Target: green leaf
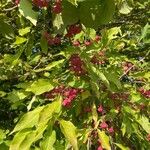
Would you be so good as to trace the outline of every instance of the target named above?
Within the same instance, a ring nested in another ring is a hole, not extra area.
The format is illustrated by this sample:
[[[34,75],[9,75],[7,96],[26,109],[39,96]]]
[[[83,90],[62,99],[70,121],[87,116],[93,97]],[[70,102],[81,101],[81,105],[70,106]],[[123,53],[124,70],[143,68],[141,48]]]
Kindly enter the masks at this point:
[[[149,34],[150,36],[150,25],[147,23],[144,27],[141,34],[140,40],[141,42],[142,38],[145,43],[149,43],[150,41]]]
[[[132,91],[131,94],[131,101],[133,102],[137,102],[141,100],[141,95],[135,91]]]
[[[66,25],[65,27],[62,17],[62,15],[61,14],[57,14],[53,16],[53,24],[55,32],[55,33],[59,34],[63,34],[65,30]]]
[[[4,97],[6,94],[4,91],[0,91],[0,97]]]
[[[30,133],[26,135],[22,142],[18,144],[18,149],[16,150],[30,150],[30,147],[32,143],[33,142],[36,135],[36,133],[31,131]],[[18,142],[20,142],[19,139]],[[21,136],[20,135],[20,137],[21,137]],[[15,140],[15,137],[14,138]]]
[[[96,31],[94,29],[90,28],[89,27],[86,31],[86,33],[88,36],[90,38],[94,40],[96,35]]]
[[[80,20],[86,27],[93,28],[97,28],[102,24],[108,23],[112,18],[115,8],[115,5],[114,0],[88,0],[84,1],[81,1],[79,4],[80,8],[79,6],[79,13],[80,17],[79,15]]]
[[[59,112],[60,114],[61,108],[61,97],[59,97],[59,98],[50,104],[47,105],[42,107],[38,107],[32,111],[25,114],[20,120],[16,126],[12,133],[19,131],[14,137],[13,140],[12,148],[14,148],[15,146],[19,149],[16,150],[29,150],[32,144],[33,143],[37,141],[42,138],[43,138],[43,134],[46,129],[48,126],[52,117],[54,118],[58,117]],[[30,128],[30,132],[27,133],[29,134],[21,134],[25,132],[23,131],[28,131]],[[44,142],[48,142],[47,140],[50,140],[48,135],[45,140],[47,141]],[[34,127],[34,129],[31,128]],[[20,138],[20,139],[18,138],[19,136]],[[46,143],[49,144],[51,143]],[[56,115],[57,113],[57,117]]]
[[[25,53],[27,57],[31,55],[32,54],[32,50],[34,42],[34,36],[32,34],[28,39],[28,41],[25,48]]]
[[[28,91],[32,92],[36,95],[39,95],[45,92],[52,90],[54,87],[52,81],[51,81],[47,79],[38,79],[38,80],[32,83],[30,87],[25,90]]]
[[[81,79],[76,78],[78,77],[73,77],[72,81],[69,82],[68,85],[75,88],[84,88],[84,89],[89,87],[89,83]]]
[[[90,97],[91,95],[91,93],[87,90],[81,93],[82,100],[84,100]]]
[[[109,88],[110,84],[108,80],[102,71],[101,71],[96,67],[94,65],[90,65],[92,71],[99,79],[103,81],[105,85]]]
[[[145,116],[138,117],[137,115],[136,121],[142,126],[142,128],[148,133],[150,133],[150,124],[149,119]]]
[[[76,6],[77,4],[77,0],[67,0],[67,1]]]
[[[56,67],[58,67],[62,65],[63,65],[63,64],[65,60],[63,58],[62,60],[54,61],[49,64],[44,68],[42,68],[34,70],[36,72],[46,71],[50,71],[52,69]]]
[[[10,146],[9,150],[22,150],[19,148],[21,143],[25,138],[26,136],[27,135],[32,131],[28,129],[29,130],[26,130],[19,132],[15,135],[15,137],[12,141],[10,145]]]
[[[73,146],[74,150],[78,150],[77,138],[76,131],[76,127],[69,121],[61,120],[60,123],[60,127],[62,132],[72,146]]]
[[[39,113],[43,110],[44,106],[40,107],[38,107],[32,111],[29,112],[23,115],[23,116],[19,121],[12,132],[11,133],[11,134],[18,131],[28,128],[31,128],[37,124],[39,119]]]
[[[35,130],[32,131],[28,134],[26,136],[22,142],[21,142],[19,146],[19,150],[30,150],[30,148],[32,144],[33,143],[42,138],[43,137],[43,133],[47,127],[47,126],[44,122],[41,126],[37,126],[39,127],[34,131]]]
[[[14,31],[11,25],[9,24],[3,20],[2,21],[0,17],[0,33],[4,36],[9,39],[12,39],[14,36]]]
[[[122,150],[131,150],[129,148],[122,145],[123,144],[115,143],[115,145],[116,145]]]
[[[105,131],[102,131],[98,130],[98,135],[101,142],[102,147],[107,150],[111,150],[110,143],[109,142],[109,138],[105,133]]]
[[[92,117],[95,123],[97,123],[98,117],[96,105],[93,103],[92,112]]]
[[[23,37],[18,37],[17,35],[16,40],[14,43],[15,45],[19,45],[27,41],[27,39]]]
[[[7,99],[11,101],[10,102],[14,103],[21,100],[25,99],[28,95],[28,93],[22,90],[13,90],[12,92],[8,93]]]
[[[28,112],[32,107],[32,104],[37,100],[35,95],[34,97],[33,95],[33,97],[29,103],[27,107]]]
[[[32,27],[25,27],[27,28],[19,29],[19,31],[18,31],[20,36],[23,36],[30,32],[30,28]]]
[[[61,108],[62,98],[60,97],[58,97],[55,101],[48,105],[46,105],[44,109],[40,112],[39,117],[38,124],[42,124],[43,122],[47,122],[53,117],[55,117],[55,114],[59,114],[61,110]]]
[[[33,25],[36,25],[37,21],[38,13],[32,10],[32,2],[29,0],[21,0],[19,4],[19,11],[26,19],[30,20]]]
[[[120,6],[119,12],[123,14],[129,14],[131,12],[132,8],[128,5],[127,1],[123,1],[121,5]]]
[[[114,70],[107,70],[109,71],[104,73],[105,75],[108,80],[116,85],[118,89],[122,89],[122,86],[120,81],[116,73],[114,72],[112,71]],[[110,74],[110,72],[111,72],[111,73]]]
[[[1,142],[5,137],[6,136],[5,132],[1,129],[0,130],[0,144]]]
[[[107,35],[109,40],[115,39],[117,36],[116,36],[119,32],[121,35],[121,31],[120,27],[115,27],[113,28],[112,28],[108,30],[107,31]]]
[[[51,133],[48,129],[48,131],[46,135],[42,141],[41,140],[40,149],[43,150],[53,150],[53,146],[56,140],[56,132],[53,130]]]
[[[3,150],[9,150],[8,144],[7,146],[5,142],[4,142],[0,144],[0,149]]]
[[[63,8],[62,15],[62,19],[65,25],[71,25],[75,23],[79,20],[78,13],[78,9],[73,5],[69,2],[67,1],[69,0],[63,0],[62,3]]]
[[[48,51],[48,43],[45,37],[43,36],[41,36],[40,44],[41,46],[42,52],[46,54]]]

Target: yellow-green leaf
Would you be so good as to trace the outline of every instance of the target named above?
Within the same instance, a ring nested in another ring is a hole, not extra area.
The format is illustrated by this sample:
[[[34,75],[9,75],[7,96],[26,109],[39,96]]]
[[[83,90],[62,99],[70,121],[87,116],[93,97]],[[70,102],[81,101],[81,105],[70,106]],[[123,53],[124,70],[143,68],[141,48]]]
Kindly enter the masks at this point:
[[[30,87],[26,89],[26,91],[30,91],[34,93],[35,95],[39,95],[45,92],[52,90],[54,87],[52,81],[51,81],[47,79],[38,79],[38,80],[32,83]]]
[[[109,138],[105,133],[105,131],[102,131],[98,130],[98,135],[101,142],[102,147],[106,149],[107,150],[111,150],[111,147],[109,142]]]
[[[19,11],[21,14],[22,15],[29,20],[30,20],[33,25],[36,25],[37,21],[38,13],[34,11],[33,12],[32,6],[32,2],[29,0],[20,0],[19,9]]]
[[[73,123],[69,121],[61,120],[60,123],[60,127],[62,132],[67,139],[74,149],[74,150],[78,150],[77,137],[76,132],[76,128],[73,124]]]

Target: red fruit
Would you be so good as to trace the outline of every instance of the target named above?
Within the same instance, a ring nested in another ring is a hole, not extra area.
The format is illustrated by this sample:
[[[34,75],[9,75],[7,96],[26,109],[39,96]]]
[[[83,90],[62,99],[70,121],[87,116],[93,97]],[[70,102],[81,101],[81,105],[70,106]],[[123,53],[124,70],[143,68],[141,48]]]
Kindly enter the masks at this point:
[[[43,35],[46,39],[47,41],[50,37],[49,33],[45,31],[43,34]]]
[[[100,56],[105,56],[105,52],[103,51],[101,51],[97,54]]]
[[[99,61],[96,56],[94,56],[91,58],[91,62],[94,64],[97,64],[98,66],[99,62]]]
[[[68,29],[68,31],[66,35],[68,37],[72,37],[77,34],[81,32],[82,28],[80,24],[73,24],[75,25],[70,25]]]
[[[146,107],[146,105],[142,103],[141,105],[140,103],[139,109],[142,110]]]
[[[33,0],[33,4],[37,6],[38,7],[42,8],[43,7],[48,7],[49,0]]]
[[[98,108],[98,112],[102,113],[103,111],[103,106],[101,104]]]
[[[63,101],[62,105],[66,107],[70,107],[70,103],[71,104],[69,99],[67,98],[64,100]]]
[[[100,146],[96,149],[99,150],[103,150],[102,146]]]
[[[147,135],[147,140],[150,141],[150,134]]]
[[[90,41],[85,41],[84,44],[87,46],[89,46],[93,43]]]
[[[101,37],[98,35],[96,35],[95,40],[96,42],[100,41]]]
[[[144,95],[146,98],[150,98],[150,90],[146,90],[144,94]]]
[[[53,40],[55,45],[57,45],[61,44],[61,38],[59,37],[55,37]]]
[[[80,46],[80,42],[78,41],[74,41],[73,44],[73,46],[78,47]]]
[[[52,6],[52,11],[53,13],[58,14],[62,12],[62,5],[60,1],[57,2],[56,1],[53,7]]]
[[[48,45],[54,45],[54,40],[50,38],[49,40],[48,38]]]
[[[109,128],[108,127],[108,126],[106,122],[103,122],[100,124],[100,128],[103,129]]]
[[[114,133],[114,131],[113,127],[112,127],[108,129],[109,134],[110,133]]]
[[[145,97],[148,98],[150,98],[150,90],[144,90],[144,88],[142,87],[137,90]]]
[[[91,108],[90,107],[86,107],[85,109],[84,107],[84,112],[88,112],[86,113],[91,112]]]
[[[51,92],[47,92],[46,94],[45,92],[45,96],[44,94],[45,98],[49,99],[53,99],[54,97],[53,93]]]
[[[21,0],[15,0],[15,4],[18,5],[19,5],[20,1]]]
[[[81,76],[79,75],[84,75],[85,74],[85,70],[83,68],[83,62],[79,56],[78,54],[73,54],[70,58],[70,70],[73,71],[76,75]]]

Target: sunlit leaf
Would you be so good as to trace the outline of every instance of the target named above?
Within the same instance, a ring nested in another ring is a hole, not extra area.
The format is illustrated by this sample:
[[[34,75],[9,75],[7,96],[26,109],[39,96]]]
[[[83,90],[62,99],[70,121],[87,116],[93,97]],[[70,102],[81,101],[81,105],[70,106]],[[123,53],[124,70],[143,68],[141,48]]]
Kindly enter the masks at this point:
[[[107,150],[111,150],[110,143],[109,142],[109,138],[105,133],[105,131],[102,131],[98,130],[98,136],[101,142],[102,147]]]
[[[62,132],[67,139],[73,147],[75,149],[73,150],[78,150],[77,137],[76,131],[76,127],[69,121],[61,120],[60,123],[60,127]]]
[[[36,25],[37,21],[38,13],[34,11],[33,12],[32,6],[32,2],[29,0],[20,0],[19,11],[22,15],[33,23],[33,25]]]
[[[39,95],[45,92],[52,90],[54,87],[52,81],[51,81],[47,79],[38,79],[38,80],[32,83],[30,87],[26,89],[26,91],[30,91],[34,93],[35,95]]]

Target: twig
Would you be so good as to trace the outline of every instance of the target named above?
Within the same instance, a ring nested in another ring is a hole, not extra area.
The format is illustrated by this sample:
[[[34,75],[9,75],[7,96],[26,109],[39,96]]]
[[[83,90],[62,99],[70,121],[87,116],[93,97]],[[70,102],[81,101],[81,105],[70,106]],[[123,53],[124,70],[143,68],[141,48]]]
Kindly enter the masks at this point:
[[[2,10],[5,11],[10,11],[18,7],[17,4],[16,6],[6,9]]]
[[[42,62],[41,61],[32,69],[34,70],[39,67]]]

